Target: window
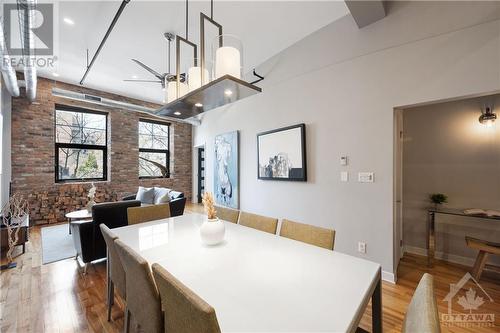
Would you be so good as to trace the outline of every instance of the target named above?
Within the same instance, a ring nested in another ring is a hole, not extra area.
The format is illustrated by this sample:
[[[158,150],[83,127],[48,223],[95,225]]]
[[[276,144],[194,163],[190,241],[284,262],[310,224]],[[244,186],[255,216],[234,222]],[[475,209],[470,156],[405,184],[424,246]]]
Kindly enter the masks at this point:
[[[157,122],[149,120],[139,120],[139,178],[167,178],[170,176],[169,139],[169,134],[170,124]]]
[[[55,176],[56,182],[78,181],[101,180],[107,180],[107,114],[95,111],[90,111],[77,108],[56,105],[55,116]]]

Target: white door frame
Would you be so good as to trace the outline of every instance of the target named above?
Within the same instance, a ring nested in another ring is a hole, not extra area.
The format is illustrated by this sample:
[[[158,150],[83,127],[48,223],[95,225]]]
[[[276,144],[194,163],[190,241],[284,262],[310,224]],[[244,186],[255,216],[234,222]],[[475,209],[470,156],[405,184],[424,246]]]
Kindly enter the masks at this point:
[[[394,186],[393,191],[393,200],[394,242],[394,247],[393,252],[394,264],[393,262],[395,280],[397,280],[397,271],[400,260],[404,253],[403,244],[403,109],[394,109],[394,163],[393,182]]]

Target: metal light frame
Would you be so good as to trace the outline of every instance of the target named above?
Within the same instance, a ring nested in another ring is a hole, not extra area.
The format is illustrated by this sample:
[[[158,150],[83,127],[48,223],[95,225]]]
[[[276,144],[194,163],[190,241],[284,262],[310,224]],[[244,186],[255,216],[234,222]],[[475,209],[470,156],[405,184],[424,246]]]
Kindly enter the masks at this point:
[[[180,96],[179,97],[180,85],[180,51],[180,43],[182,42],[192,47],[193,47],[194,62],[194,66],[197,66],[197,46],[195,43],[191,42],[187,39],[177,35],[176,38],[176,96],[177,100]],[[187,75],[185,72],[184,81],[188,80],[187,79]]]
[[[201,71],[201,79],[202,85],[204,81],[205,59],[205,21],[207,21],[213,25],[218,28],[218,36],[222,36],[219,39],[219,47],[223,47],[223,29],[222,25],[217,22],[212,18],[201,12],[200,13],[200,45],[201,51],[200,49]]]

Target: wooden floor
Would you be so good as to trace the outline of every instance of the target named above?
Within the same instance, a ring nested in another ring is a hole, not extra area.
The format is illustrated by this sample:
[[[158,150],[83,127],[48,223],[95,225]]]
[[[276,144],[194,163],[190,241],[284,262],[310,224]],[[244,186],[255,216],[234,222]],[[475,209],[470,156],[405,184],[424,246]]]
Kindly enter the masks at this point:
[[[114,307],[111,323],[106,322],[105,293],[105,263],[93,264],[86,276],[78,272],[76,260],[69,259],[46,265],[41,264],[41,252],[40,227],[34,227],[31,231],[26,253],[17,257],[18,267],[0,273],[1,286],[0,303],[0,332],[122,332],[123,322],[123,314],[118,305]],[[428,269],[425,264],[425,258],[413,255],[405,255],[399,266],[399,279],[397,285],[383,282],[383,318],[384,332],[400,332],[404,314],[414,290],[421,276],[427,271],[435,276],[435,290],[440,313],[447,314],[447,303],[443,301],[450,288],[450,283],[457,283],[467,271],[466,267],[438,261],[433,269]],[[495,327],[461,327],[453,326],[447,327],[442,323],[442,332],[500,332],[500,280],[494,276],[487,276],[479,282],[494,302],[489,302],[484,294],[480,294],[479,289],[470,284],[465,286],[462,292],[471,287],[476,289],[485,302],[478,310],[471,312],[491,313],[495,315]],[[368,306],[360,326],[370,331],[370,311]],[[468,313],[455,302],[452,310]]]

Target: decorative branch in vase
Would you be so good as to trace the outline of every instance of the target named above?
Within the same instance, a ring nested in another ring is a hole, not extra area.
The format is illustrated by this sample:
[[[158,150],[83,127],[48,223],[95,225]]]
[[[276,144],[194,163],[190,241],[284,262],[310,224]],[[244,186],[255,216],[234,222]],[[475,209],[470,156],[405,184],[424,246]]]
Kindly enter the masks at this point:
[[[224,240],[225,234],[225,226],[223,222],[217,218],[217,213],[214,205],[214,201],[213,194],[209,192],[205,192],[202,197],[202,201],[207,216],[207,220],[203,222],[200,228],[200,236],[203,243],[207,245],[215,245],[220,243]]]
[[[29,215],[29,208],[28,201],[24,199],[21,194],[16,193],[10,197],[9,200],[1,210],[2,218],[2,223],[7,228],[8,246],[8,250],[6,254],[8,264],[1,266],[1,270],[16,267],[16,263],[13,263],[12,253],[19,240],[19,232]]]

